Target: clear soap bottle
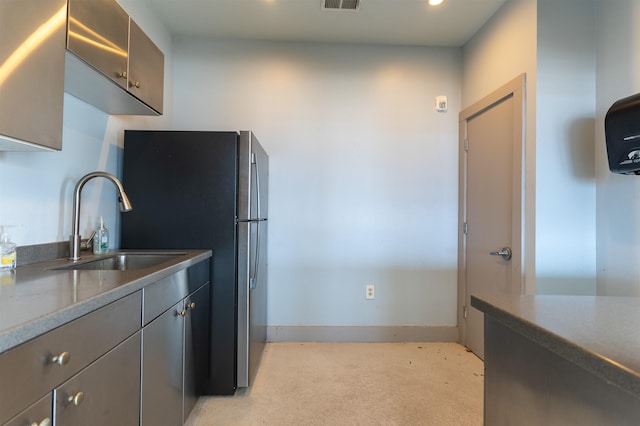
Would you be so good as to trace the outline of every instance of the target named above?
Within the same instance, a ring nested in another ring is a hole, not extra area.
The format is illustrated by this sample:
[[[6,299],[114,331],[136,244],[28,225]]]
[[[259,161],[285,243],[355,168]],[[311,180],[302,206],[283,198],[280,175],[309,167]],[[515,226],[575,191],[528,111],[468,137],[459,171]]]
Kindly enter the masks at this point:
[[[109,235],[108,231],[104,226],[103,217],[100,217],[100,225],[95,234],[93,242],[93,254],[104,254],[108,253],[109,241]]]
[[[0,226],[0,271],[8,270],[12,270],[16,268],[16,249],[17,245],[10,241],[9,235],[6,231],[4,226]]]

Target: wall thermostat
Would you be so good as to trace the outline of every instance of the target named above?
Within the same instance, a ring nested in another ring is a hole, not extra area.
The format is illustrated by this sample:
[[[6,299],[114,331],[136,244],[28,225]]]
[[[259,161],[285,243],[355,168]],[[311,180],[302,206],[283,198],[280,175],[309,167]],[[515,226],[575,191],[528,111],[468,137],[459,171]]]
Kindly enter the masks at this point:
[[[445,96],[436,96],[435,99],[435,105],[436,111],[441,112],[446,112],[448,108],[447,97]]]

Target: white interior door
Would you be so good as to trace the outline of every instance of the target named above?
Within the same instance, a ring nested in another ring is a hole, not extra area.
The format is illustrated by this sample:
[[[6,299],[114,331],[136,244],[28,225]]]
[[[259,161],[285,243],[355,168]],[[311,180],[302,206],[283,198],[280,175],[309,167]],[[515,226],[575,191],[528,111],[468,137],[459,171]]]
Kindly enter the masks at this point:
[[[461,113],[461,181],[460,194],[461,216],[459,282],[461,296],[460,305],[460,323],[463,343],[482,359],[484,355],[484,318],[481,312],[470,306],[470,295],[491,295],[521,293],[522,273],[522,152],[523,138],[522,125],[523,99],[522,94],[524,80],[522,76]]]

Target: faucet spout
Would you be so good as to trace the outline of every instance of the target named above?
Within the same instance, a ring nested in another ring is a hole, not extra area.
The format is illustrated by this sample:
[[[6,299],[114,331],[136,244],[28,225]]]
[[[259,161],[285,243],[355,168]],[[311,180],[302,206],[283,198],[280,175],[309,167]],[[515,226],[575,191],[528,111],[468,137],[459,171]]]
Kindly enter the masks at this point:
[[[70,236],[70,249],[69,260],[76,261],[80,259],[80,248],[81,244],[80,225],[80,211],[81,191],[85,184],[90,180],[97,177],[107,178],[115,185],[118,192],[118,199],[121,212],[127,212],[132,210],[132,206],[125,192],[122,184],[118,178],[110,173],[99,171],[95,171],[83,176],[77,183],[74,190],[73,207],[73,212],[72,233]]]

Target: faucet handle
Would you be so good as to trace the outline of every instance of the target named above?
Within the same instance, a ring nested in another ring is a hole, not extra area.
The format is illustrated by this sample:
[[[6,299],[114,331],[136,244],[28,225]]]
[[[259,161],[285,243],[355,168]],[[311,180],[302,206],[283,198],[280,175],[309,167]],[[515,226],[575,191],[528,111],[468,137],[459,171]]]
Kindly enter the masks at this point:
[[[94,229],[88,239],[81,239],[81,241],[80,246],[81,250],[91,250],[93,247],[93,239],[95,238],[96,232]]]

